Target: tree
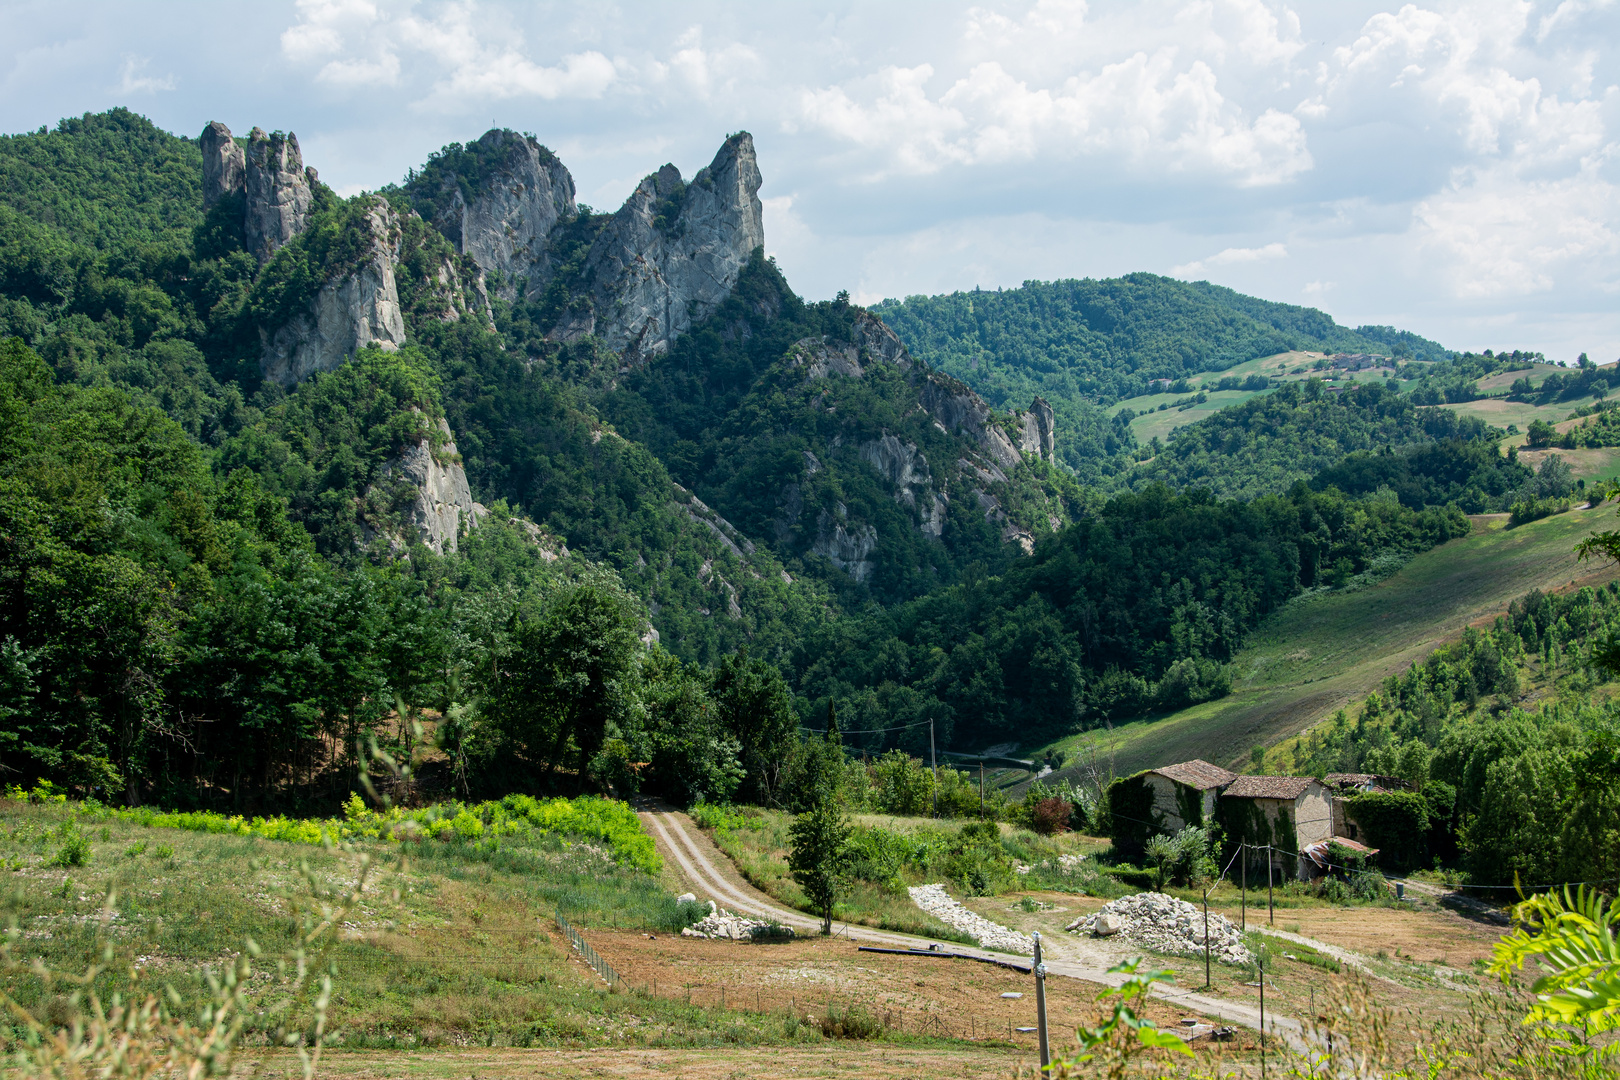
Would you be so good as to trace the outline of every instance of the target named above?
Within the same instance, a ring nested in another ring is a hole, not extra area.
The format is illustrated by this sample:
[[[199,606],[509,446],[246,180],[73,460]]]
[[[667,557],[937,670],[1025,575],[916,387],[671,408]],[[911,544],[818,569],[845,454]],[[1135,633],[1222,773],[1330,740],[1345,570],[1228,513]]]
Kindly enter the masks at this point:
[[[740,760],[746,773],[740,793],[743,800],[770,806],[780,801],[783,767],[790,761],[797,738],[798,719],[789,690],[778,669],[763,661],[749,656],[745,648],[725,658],[714,671],[709,688],[720,726],[741,746]]]
[[[589,763],[609,737],[620,733],[638,706],[637,684],[644,619],[633,598],[605,576],[563,589],[550,600],[539,618],[521,623],[497,670],[490,675],[489,711],[497,726],[535,761],[553,771],[566,758],[571,742],[577,764],[577,784],[583,789]]]
[[[791,844],[789,867],[794,879],[803,888],[815,911],[822,916],[824,934],[831,934],[833,913],[836,902],[847,890],[850,878],[850,852],[851,826],[832,797],[828,796],[817,801],[813,807],[795,818],[790,829]]]

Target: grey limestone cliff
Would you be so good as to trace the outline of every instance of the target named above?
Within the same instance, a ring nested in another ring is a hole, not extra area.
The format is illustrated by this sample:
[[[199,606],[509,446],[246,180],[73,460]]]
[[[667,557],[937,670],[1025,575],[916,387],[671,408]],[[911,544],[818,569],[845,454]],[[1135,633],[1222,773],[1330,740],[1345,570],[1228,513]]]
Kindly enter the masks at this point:
[[[466,475],[446,420],[440,418],[438,427],[443,439],[436,454],[427,439],[406,444],[398,457],[382,465],[383,478],[397,476],[415,489],[415,498],[405,509],[405,523],[415,531],[417,539],[438,554],[457,552],[461,533],[475,529],[489,511],[472,498]]]
[[[405,329],[394,276],[394,247],[398,233],[397,223],[385,200],[375,198],[368,213],[361,219],[366,233],[362,257],[351,271],[322,285],[306,310],[272,333],[262,332],[261,370],[266,378],[288,386],[315,372],[335,369],[363,346],[375,345],[391,351],[405,342]]]
[[[205,208],[211,208],[222,198],[245,191],[246,161],[244,149],[234,140],[228,127],[216,120],[206,126],[199,139],[203,162],[203,192]]]
[[[1054,446],[1055,414],[1046,399],[1036,396],[1028,411],[1016,414],[1015,418],[1020,426],[1019,448],[1021,452],[1032,454],[1049,463],[1055,463]]]
[[[728,296],[754,251],[764,245],[762,205],[757,195],[761,182],[751,135],[743,132],[728,139],[711,162],[687,184],[672,164],[645,178],[594,241],[584,263],[588,285],[588,311],[577,303],[554,331],[555,339],[565,340],[591,333],[632,362],[665,352],[678,336],[718,307]]]
[[[554,269],[548,254],[548,242],[557,224],[576,215],[575,188],[570,172],[548,149],[529,136],[497,128],[486,133],[466,150],[491,166],[468,200],[454,178],[445,179],[447,196],[433,222],[460,253],[471,257],[482,271],[500,273],[500,293],[509,300],[515,297],[519,281],[527,280],[530,293],[542,292]]]
[[[311,187],[314,171],[305,169],[296,135],[277,132],[267,136],[263,130],[256,127],[251,131],[246,152],[245,184],[246,204],[244,235],[248,249],[262,262],[268,260],[276,250],[303,230],[314,202]]]
[[[1021,461],[1020,453],[1006,433],[995,421],[990,406],[964,384],[946,374],[930,371],[920,387],[920,402],[945,431],[961,433],[976,442],[994,463],[1004,469],[1011,469]]]

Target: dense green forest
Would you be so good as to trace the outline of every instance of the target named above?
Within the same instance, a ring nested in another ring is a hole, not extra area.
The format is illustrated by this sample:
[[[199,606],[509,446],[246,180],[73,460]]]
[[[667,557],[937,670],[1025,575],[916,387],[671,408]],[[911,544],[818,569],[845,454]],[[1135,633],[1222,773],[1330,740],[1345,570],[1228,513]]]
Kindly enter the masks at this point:
[[[1177,487],[1205,486],[1223,495],[1248,497],[1278,490],[1336,465],[1350,453],[1398,452],[1407,472],[1449,468],[1442,460],[1447,454],[1474,453],[1480,462],[1462,478],[1450,475],[1434,489],[1438,505],[1451,501],[1453,487],[1462,479],[1456,495],[1470,504],[1496,500],[1513,488],[1515,473],[1495,447],[1503,432],[1490,432],[1482,421],[1443,410],[1417,409],[1409,396],[1375,382],[1330,392],[1317,379],[1302,383],[1285,383],[1273,392],[1220,411],[1177,432],[1170,442],[1128,475],[1133,485],[1161,482]],[[1437,442],[1480,442],[1480,451],[1434,451]],[[1483,512],[1482,504],[1468,512]]]
[[[1413,511],[1390,499],[1351,500],[1334,491],[1315,493],[1300,484],[1286,496],[1221,502],[1204,490],[1179,495],[1161,486],[1121,496],[1053,538],[1001,576],[956,585],[919,600],[821,626],[806,641],[801,686],[809,696],[835,699],[860,729],[935,721],[936,730],[971,745],[1006,740],[1026,742],[1153,711],[1168,711],[1225,694],[1230,686],[1224,666],[1260,619],[1303,589],[1340,586],[1381,560],[1425,549],[1467,532],[1467,520],[1454,508]],[[895,734],[850,739],[867,750],[894,744]],[[913,725],[898,744],[916,750],[926,739],[926,730]]]

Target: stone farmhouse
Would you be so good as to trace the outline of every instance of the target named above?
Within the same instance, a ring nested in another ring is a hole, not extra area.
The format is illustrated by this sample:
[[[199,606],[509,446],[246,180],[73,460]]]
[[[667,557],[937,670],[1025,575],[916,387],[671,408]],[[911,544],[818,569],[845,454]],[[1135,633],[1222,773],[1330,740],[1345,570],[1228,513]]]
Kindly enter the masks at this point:
[[[1359,826],[1345,810],[1346,798],[1365,791],[1398,790],[1407,786],[1397,778],[1364,774],[1331,774],[1321,780],[1309,777],[1239,775],[1214,764],[1198,759],[1151,769],[1137,775],[1152,794],[1152,825],[1171,834],[1189,825],[1220,824],[1229,844],[1247,844],[1251,852],[1248,865],[1263,867],[1268,856],[1277,872],[1304,880],[1322,876],[1328,869],[1327,849],[1331,842],[1362,854],[1377,854],[1358,840]]]

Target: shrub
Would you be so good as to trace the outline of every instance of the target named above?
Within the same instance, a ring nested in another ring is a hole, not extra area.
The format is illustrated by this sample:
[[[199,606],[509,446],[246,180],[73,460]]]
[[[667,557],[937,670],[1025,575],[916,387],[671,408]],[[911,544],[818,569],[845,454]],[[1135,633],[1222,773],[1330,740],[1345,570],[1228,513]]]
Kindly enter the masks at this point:
[[[76,867],[85,865],[90,860],[91,850],[89,842],[78,829],[76,825],[64,827],[65,840],[50,861],[50,865],[61,867]]]
[[[1030,827],[1037,833],[1043,835],[1054,835],[1068,830],[1073,808],[1069,802],[1055,795],[1038,801],[1032,809]]]

